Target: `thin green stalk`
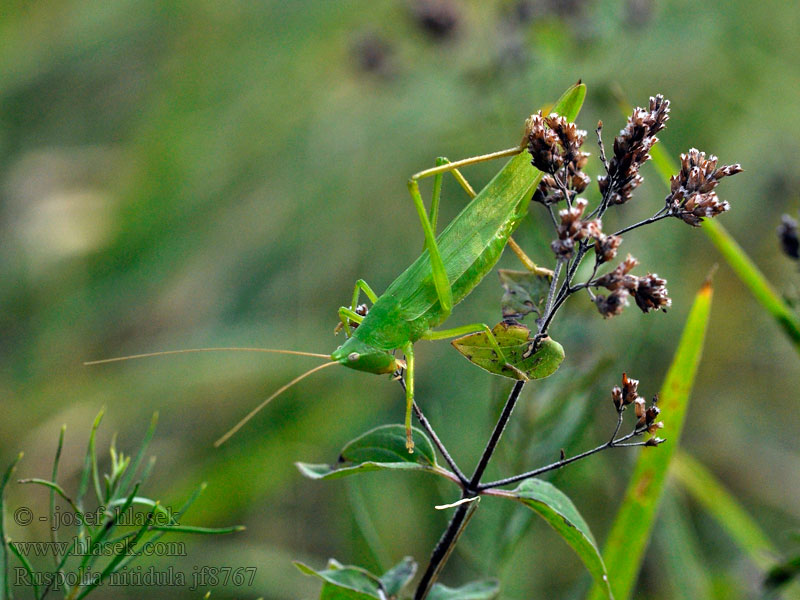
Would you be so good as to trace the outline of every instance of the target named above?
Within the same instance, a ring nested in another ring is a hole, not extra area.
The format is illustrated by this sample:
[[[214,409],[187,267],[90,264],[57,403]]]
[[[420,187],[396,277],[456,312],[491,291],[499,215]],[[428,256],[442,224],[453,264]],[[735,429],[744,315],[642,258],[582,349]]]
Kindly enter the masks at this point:
[[[5,507],[4,494],[5,488],[23,454],[19,453],[9,466],[0,480],[0,600],[10,600],[12,596],[8,574],[9,563],[7,549],[7,541],[4,524],[5,512]]]

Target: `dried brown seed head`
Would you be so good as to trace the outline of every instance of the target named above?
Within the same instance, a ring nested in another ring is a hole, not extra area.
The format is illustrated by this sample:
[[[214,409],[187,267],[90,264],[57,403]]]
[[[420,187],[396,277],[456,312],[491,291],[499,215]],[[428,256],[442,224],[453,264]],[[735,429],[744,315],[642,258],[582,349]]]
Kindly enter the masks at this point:
[[[781,216],[781,224],[777,230],[783,252],[788,256],[796,260],[800,258],[800,237],[798,234],[798,222],[787,214]]]
[[[433,39],[443,40],[453,35],[458,27],[460,16],[458,10],[458,5],[448,0],[417,0],[412,6],[412,17],[420,28]]]
[[[623,403],[626,405],[633,403],[637,396],[639,380],[629,378],[626,373],[623,373],[622,380],[622,391]]]
[[[611,290],[625,289],[629,291],[635,291],[638,285],[638,278],[628,273],[638,264],[638,260],[633,257],[632,255],[628,254],[625,260],[621,263],[613,270],[596,279],[596,285]]]
[[[632,198],[632,192],[643,180],[639,173],[639,167],[650,158],[649,150],[658,141],[655,134],[663,129],[669,117],[669,102],[661,94],[650,98],[648,109],[636,108],[628,119],[626,126],[614,140],[614,153],[609,163],[607,176],[597,178],[601,192],[609,204],[623,204]]]
[[[668,291],[666,287],[666,280],[657,276],[658,275],[648,273],[646,276],[638,278],[637,286],[633,294],[637,305],[645,314],[651,310],[660,310],[664,311],[671,306],[671,300],[668,295]]]
[[[600,295],[596,295],[594,301],[600,313],[606,318],[619,315],[627,304],[628,292],[624,287],[613,291],[608,296]]]
[[[670,184],[670,193],[666,200],[672,214],[690,225],[699,226],[703,219],[715,217],[731,208],[728,203],[719,200],[714,189],[722,178],[740,173],[743,169],[737,164],[717,167],[718,159],[713,155],[706,156],[706,154],[692,147],[687,153],[681,155],[681,168],[678,174],[671,177]]]
[[[604,263],[613,260],[616,256],[618,248],[622,241],[621,236],[609,235],[607,236],[603,235],[598,237],[595,246],[595,251],[598,263]]]
[[[544,173],[554,174],[564,165],[564,159],[559,144],[559,136],[549,126],[540,112],[530,117],[526,125],[528,129],[528,150],[532,158],[532,165]]]
[[[612,396],[612,401],[614,405],[618,411],[622,410],[624,406],[623,399],[623,394],[622,389],[618,386],[613,387],[611,392]]]
[[[665,442],[666,440],[662,438],[656,437],[652,437],[647,440],[644,445],[647,447],[655,447]]]
[[[645,422],[644,420],[646,413],[645,402],[644,398],[640,397],[636,397],[634,400],[634,406],[635,414],[642,424]]]
[[[645,416],[645,421],[648,426],[653,423],[660,413],[660,409],[657,406],[653,405],[646,409]]]
[[[581,218],[588,204],[585,199],[577,198],[572,206],[559,211],[560,224],[557,228],[558,239],[552,242],[551,247],[558,258],[571,258],[576,242],[588,238],[595,238],[602,235],[602,225],[599,219],[584,222]]]

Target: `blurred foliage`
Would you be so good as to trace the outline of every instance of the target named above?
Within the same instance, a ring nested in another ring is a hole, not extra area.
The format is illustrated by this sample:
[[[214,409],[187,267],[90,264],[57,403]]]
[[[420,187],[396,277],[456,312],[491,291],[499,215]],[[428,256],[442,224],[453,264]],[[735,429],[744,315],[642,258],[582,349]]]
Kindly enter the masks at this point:
[[[607,141],[621,125],[612,91],[618,84],[634,104],[659,91],[672,101],[672,118],[660,138],[676,153],[695,146],[747,169],[720,193],[734,207],[721,221],[780,291],[798,283],[795,266],[781,255],[774,232],[782,212],[795,212],[798,204],[798,65],[794,55],[800,7],[786,2],[588,1],[515,0],[451,3],[455,21],[430,20],[413,0],[333,2],[9,1],[0,10],[0,228],[0,388],[5,416],[0,422],[0,465],[24,448],[21,478],[48,471],[60,425],[87,423],[104,403],[122,446],[138,438],[152,411],[160,410],[163,422],[152,446],[162,465],[150,483],[167,497],[185,497],[202,480],[210,489],[195,505],[195,520],[209,524],[245,523],[249,529],[234,540],[191,539],[189,556],[169,563],[189,574],[196,565],[258,567],[253,588],[216,588],[212,597],[312,598],[318,587],[291,567],[291,558],[322,566],[330,555],[381,573],[408,554],[424,562],[447,518],[431,506],[451,499],[425,474],[369,473],[354,490],[347,481],[310,482],[297,475],[293,461],[324,462],[355,435],[402,418],[402,390],[387,379],[333,368],[309,379],[274,403],[219,451],[210,443],[262,398],[309,366],[309,359],[253,355],[193,355],[86,368],[81,361],[138,352],[199,346],[243,345],[330,352],[339,342],[333,335],[337,307],[347,301],[358,276],[379,292],[419,253],[423,238],[405,188],[406,177],[444,155],[455,159],[515,144],[525,117],[581,77],[590,88],[580,125],[589,130],[604,117]],[[785,554],[794,549],[782,533],[800,520],[800,469],[796,409],[800,365],[790,343],[725,265],[717,273],[715,306],[683,438],[691,452],[716,473]],[[566,450],[589,448],[613,426],[607,390],[625,370],[652,391],[662,379],[695,290],[718,257],[705,236],[671,220],[653,237],[630,235],[623,248],[669,281],[671,313],[642,315],[633,309],[608,322],[580,297],[551,331],[568,355],[558,375],[529,387],[500,452],[511,465],[521,460],[512,441],[535,456],[540,417],[571,396],[563,391],[605,357],[611,361],[587,390],[586,421],[579,401],[564,419],[580,420]],[[506,561],[490,549],[517,513],[490,507],[472,522],[442,579],[448,586],[502,572],[504,599],[559,596],[588,582],[578,560],[542,523],[533,522]],[[462,360],[447,343],[419,344],[418,400],[456,458],[467,465],[476,459],[507,384]],[[637,453],[601,455],[554,475],[601,540],[605,538]],[[686,519],[715,597],[745,597],[763,577],[696,504],[687,503],[661,516]],[[671,585],[659,576],[679,527],[658,527],[636,598],[671,598]],[[501,288],[491,275],[451,317],[452,326],[499,317]],[[549,230],[538,208],[515,237],[538,262],[550,262]],[[653,169],[623,219],[649,216],[664,196]],[[83,449],[66,439],[60,473],[68,488],[79,476]],[[445,179],[441,224],[452,218],[466,199],[456,184]],[[47,540],[45,527],[7,525],[14,540]],[[475,187],[483,186],[497,167],[489,163],[465,172]],[[197,597],[184,588],[157,589],[160,597]],[[21,486],[8,486],[7,506],[22,504]],[[138,597],[142,590],[115,588],[112,597]],[[506,475],[499,459],[487,477]]]

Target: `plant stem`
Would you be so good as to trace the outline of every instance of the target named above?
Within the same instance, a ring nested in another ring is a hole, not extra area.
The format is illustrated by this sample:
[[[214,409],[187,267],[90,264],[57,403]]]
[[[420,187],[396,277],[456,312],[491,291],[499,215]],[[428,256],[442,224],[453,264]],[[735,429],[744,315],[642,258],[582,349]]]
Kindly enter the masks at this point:
[[[518,400],[525,383],[524,381],[517,381],[513,387],[499,418],[494,428],[471,479],[467,491],[472,492],[477,491],[482,476],[493,454]]]
[[[424,429],[442,456],[458,479],[463,488],[468,485],[469,481],[464,473],[460,469],[452,457],[415,401],[412,406],[415,415]],[[404,379],[400,378],[398,380],[405,393],[406,385]]]
[[[444,459],[458,478],[462,485],[465,486],[470,482],[459,468],[447,450],[415,401],[413,405],[413,410],[417,418],[430,437],[434,444],[442,455]]]
[[[477,507],[477,502],[470,503],[458,506],[446,529],[440,538],[432,554],[428,565],[415,592],[414,600],[424,600],[445,564],[468,521]],[[517,380],[512,390],[480,458],[472,477],[462,491],[462,499],[475,497],[480,492],[480,480],[494,452],[517,402],[525,382]]]
[[[633,431],[617,439],[612,439],[596,447],[572,457],[563,459],[558,461],[531,471],[507,478],[486,483],[479,486],[479,491],[484,492],[491,489],[507,485],[537,476],[550,471],[556,470],[571,463],[582,459],[609,448],[637,446],[642,446],[646,442],[624,443],[629,439],[645,432],[645,428],[635,428]]]

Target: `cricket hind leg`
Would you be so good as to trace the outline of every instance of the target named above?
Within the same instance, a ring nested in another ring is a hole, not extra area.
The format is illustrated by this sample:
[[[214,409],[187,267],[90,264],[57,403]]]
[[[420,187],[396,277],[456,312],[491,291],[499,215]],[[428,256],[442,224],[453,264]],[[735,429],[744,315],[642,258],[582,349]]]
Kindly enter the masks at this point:
[[[343,306],[338,309],[338,313],[340,321],[333,332],[337,334],[340,330],[344,329],[346,336],[350,337],[353,324],[357,325],[361,323],[366,315],[367,309],[366,305],[359,306],[358,302],[362,291],[373,304],[377,301],[377,295],[367,283],[363,279],[359,279],[355,284],[351,303],[350,307]]]

